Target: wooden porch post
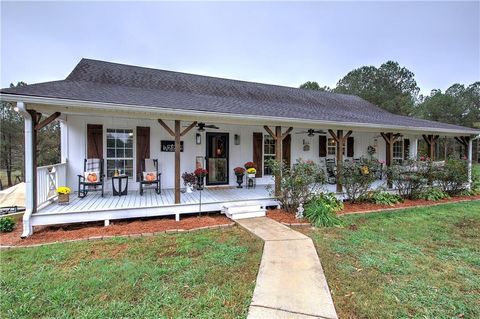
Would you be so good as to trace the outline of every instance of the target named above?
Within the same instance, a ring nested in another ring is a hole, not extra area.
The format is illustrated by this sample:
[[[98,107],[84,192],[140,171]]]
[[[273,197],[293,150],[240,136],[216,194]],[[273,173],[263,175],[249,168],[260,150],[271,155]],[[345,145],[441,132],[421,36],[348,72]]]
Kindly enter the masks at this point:
[[[337,193],[342,193],[343,189],[343,152],[345,145],[345,143],[348,139],[352,133],[352,131],[348,131],[346,135],[343,135],[343,130],[337,130],[337,133],[330,129],[329,133],[336,142],[336,152],[337,170],[336,185],[336,189]]]
[[[396,140],[402,135],[398,133],[397,134],[389,133],[383,133],[382,131],[381,135],[384,140],[385,140],[386,144],[386,158],[385,163],[386,161],[386,167],[388,168],[392,165],[393,157],[393,146]],[[387,176],[387,185],[388,189],[393,187],[391,177],[388,173]]]
[[[427,150],[427,155],[433,162],[435,159],[435,144],[439,137],[439,135],[422,135],[423,138],[427,144],[428,149]]]
[[[276,126],[275,129],[275,133],[273,133],[271,129],[267,126],[264,126],[264,128],[275,141],[275,159],[280,162],[282,162],[282,147],[283,141],[293,129],[293,127],[289,127],[282,135],[282,127],[280,126]],[[280,196],[281,192],[281,177],[282,176],[279,175],[275,176],[275,196]]]
[[[158,119],[159,124],[175,139],[175,155],[174,174],[175,178],[174,182],[175,204],[179,204],[181,202],[180,181],[180,170],[181,148],[181,137],[183,136],[194,127],[195,127],[197,123],[196,121],[192,123],[186,128],[181,132],[181,120],[174,120],[174,131],[162,120]]]

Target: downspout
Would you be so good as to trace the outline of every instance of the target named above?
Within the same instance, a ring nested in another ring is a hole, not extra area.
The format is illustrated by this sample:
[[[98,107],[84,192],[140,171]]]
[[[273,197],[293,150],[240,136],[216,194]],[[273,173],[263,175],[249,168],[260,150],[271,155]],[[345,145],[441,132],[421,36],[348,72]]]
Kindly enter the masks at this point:
[[[472,188],[472,181],[473,183],[472,176],[472,171],[473,151],[473,141],[478,139],[480,138],[480,134],[476,136],[471,138],[470,139],[468,145],[468,189],[471,190]]]
[[[35,120],[27,110],[23,102],[17,102],[16,109],[25,119],[24,129],[25,139],[25,185],[26,189],[25,198],[25,212],[23,216],[23,232],[21,236],[23,239],[33,234],[33,227],[30,223],[31,216],[35,209],[36,204],[35,191],[35,179],[33,175],[34,173],[34,156],[33,152],[35,148],[33,144],[35,131],[34,130],[34,124]]]

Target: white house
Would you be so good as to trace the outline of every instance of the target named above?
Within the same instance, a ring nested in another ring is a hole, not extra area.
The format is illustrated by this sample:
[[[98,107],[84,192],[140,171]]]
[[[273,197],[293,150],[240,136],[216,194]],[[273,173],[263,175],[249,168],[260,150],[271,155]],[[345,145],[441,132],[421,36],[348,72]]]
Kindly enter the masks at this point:
[[[269,205],[276,205],[275,197],[265,189],[265,185],[275,183],[265,162],[271,158],[283,159],[291,165],[300,158],[322,163],[330,158],[339,161],[356,159],[367,155],[367,148],[376,150],[374,156],[388,165],[417,155],[418,140],[425,140],[430,147],[428,156],[434,157],[434,145],[439,136],[458,137],[468,145],[470,166],[472,157],[472,140],[480,134],[479,130],[392,114],[356,96],[201,76],[86,59],[82,59],[66,79],[1,90],[1,100],[17,103],[18,110],[25,116],[27,205],[24,217],[24,237],[33,233],[33,226],[77,222],[114,219],[175,214],[178,219],[180,214],[210,211],[228,210],[254,213]],[[69,206],[60,206],[55,201],[55,187],[65,185],[77,191],[80,175],[84,175],[84,160],[93,158],[103,161],[105,194],[90,191],[83,199],[74,194]],[[46,167],[36,167],[36,131],[55,120],[61,121],[61,163]],[[145,159],[157,159],[161,182],[160,195],[151,190],[140,196],[138,179]],[[180,176],[184,172],[192,172],[201,165],[209,171],[204,192],[180,193],[183,186]],[[258,167],[255,189],[235,188],[237,184],[233,169],[249,161],[255,162]],[[112,194],[112,177],[117,169],[128,176],[128,195],[119,197]],[[341,184],[331,188],[342,192]],[[46,119],[41,122],[39,114],[47,115]]]

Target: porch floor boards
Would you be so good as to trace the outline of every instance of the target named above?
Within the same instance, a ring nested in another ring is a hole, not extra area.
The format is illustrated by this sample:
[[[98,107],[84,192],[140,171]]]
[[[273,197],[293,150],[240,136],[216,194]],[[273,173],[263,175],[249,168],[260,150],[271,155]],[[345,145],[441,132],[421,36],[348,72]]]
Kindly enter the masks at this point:
[[[69,205],[60,205],[55,202],[39,210],[35,215],[58,213],[83,212],[87,211],[92,212],[97,211],[114,210],[136,208],[146,208],[172,206],[177,206],[174,202],[174,189],[163,189],[161,194],[156,194],[153,189],[146,189],[142,197],[137,190],[129,190],[127,196],[113,196],[111,192],[106,192],[102,199],[100,192],[91,192],[84,198],[79,198],[76,193],[70,195],[70,201]],[[227,187],[205,188],[201,193],[202,204],[242,201],[269,199],[272,197],[264,185],[258,185],[255,189]],[[198,205],[200,202],[200,191],[194,191],[193,193],[181,193],[181,205]]]

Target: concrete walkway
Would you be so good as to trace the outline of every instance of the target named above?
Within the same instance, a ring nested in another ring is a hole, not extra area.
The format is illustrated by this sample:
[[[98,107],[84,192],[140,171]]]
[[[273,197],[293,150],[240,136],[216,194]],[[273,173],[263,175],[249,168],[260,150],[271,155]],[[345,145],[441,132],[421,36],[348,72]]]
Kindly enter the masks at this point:
[[[238,224],[259,237],[265,241],[264,250],[253,296],[248,315],[248,319],[301,318],[338,318],[334,306],[321,264],[312,240],[308,237],[266,217],[237,220]]]

